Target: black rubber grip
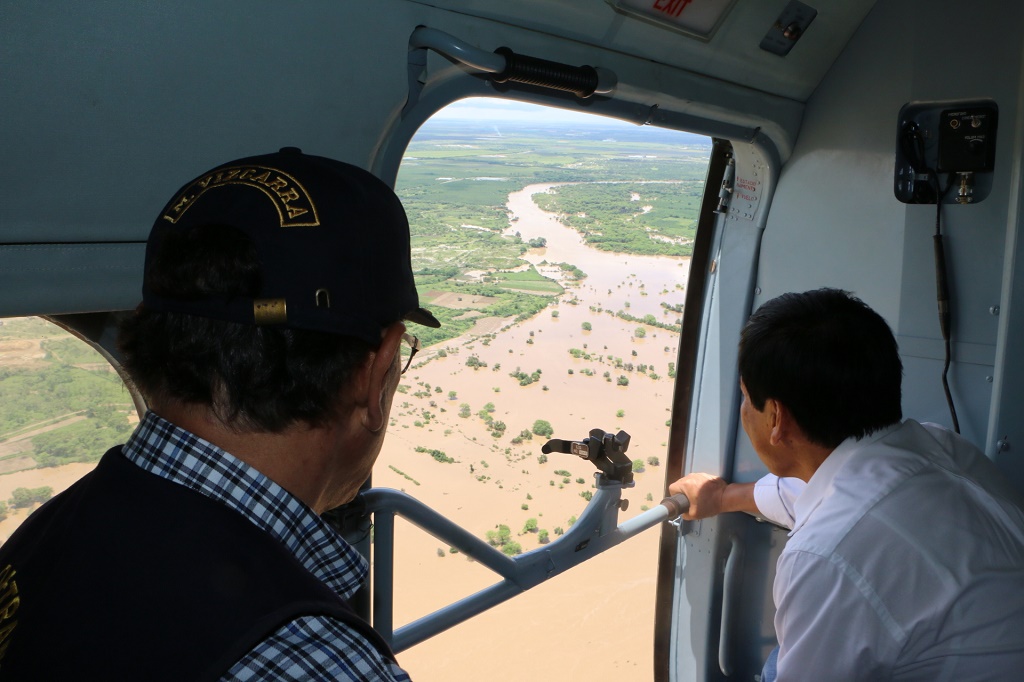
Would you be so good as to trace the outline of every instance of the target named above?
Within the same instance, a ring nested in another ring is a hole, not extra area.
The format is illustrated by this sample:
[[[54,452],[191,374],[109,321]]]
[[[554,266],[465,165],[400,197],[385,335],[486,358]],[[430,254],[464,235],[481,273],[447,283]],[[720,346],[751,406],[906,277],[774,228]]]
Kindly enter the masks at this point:
[[[669,518],[673,519],[683,514],[689,510],[690,503],[686,495],[680,493],[663,499],[660,504],[669,510]]]
[[[585,65],[577,67],[541,59],[515,54],[510,48],[501,47],[494,51],[506,58],[506,65],[504,70],[491,76],[497,83],[514,82],[549,88],[573,93],[581,98],[587,98],[595,92],[599,83],[598,73],[593,67]]]

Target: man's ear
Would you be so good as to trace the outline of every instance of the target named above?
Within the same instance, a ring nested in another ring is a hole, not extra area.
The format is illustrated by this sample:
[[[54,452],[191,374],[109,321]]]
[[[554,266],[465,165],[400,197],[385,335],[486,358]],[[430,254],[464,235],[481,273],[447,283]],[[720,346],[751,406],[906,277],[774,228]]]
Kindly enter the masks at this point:
[[[396,364],[395,359],[398,354],[405,327],[402,322],[395,322],[384,330],[380,345],[377,350],[371,353],[365,370],[366,374],[365,390],[366,410],[364,414],[364,426],[375,434],[385,426],[387,415],[387,402],[396,384],[392,376],[400,371]]]
[[[792,415],[784,405],[776,399],[767,399],[765,409],[765,416],[768,422],[770,428],[769,441],[771,445],[778,445],[784,441],[791,425]]]

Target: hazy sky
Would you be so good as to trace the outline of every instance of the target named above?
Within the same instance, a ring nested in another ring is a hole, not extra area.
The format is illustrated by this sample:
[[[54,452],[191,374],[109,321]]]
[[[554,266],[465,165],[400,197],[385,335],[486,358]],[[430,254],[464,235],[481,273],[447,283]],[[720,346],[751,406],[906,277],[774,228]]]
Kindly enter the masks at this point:
[[[603,126],[611,126],[620,125],[624,127],[635,128],[634,124],[606,117],[596,117],[592,114],[578,112],[503,99],[491,98],[472,98],[453,103],[435,114],[431,119],[440,120],[508,121],[519,121],[545,123],[559,122],[583,125],[599,123]]]
[[[503,130],[506,125],[515,128],[525,125],[529,127],[536,126],[544,129],[567,126],[572,127],[577,135],[588,135],[610,136],[618,140],[645,139],[657,139],[670,143],[697,144],[710,144],[709,138],[695,134],[648,126],[640,126],[633,123],[598,115],[496,98],[472,98],[453,103],[436,113],[423,128],[428,130],[430,122],[447,123],[463,121],[484,124],[496,131]]]

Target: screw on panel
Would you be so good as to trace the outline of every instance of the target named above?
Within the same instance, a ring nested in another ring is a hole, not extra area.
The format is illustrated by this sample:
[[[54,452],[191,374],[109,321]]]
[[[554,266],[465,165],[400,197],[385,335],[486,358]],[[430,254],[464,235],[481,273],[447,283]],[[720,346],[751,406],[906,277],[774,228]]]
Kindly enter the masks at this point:
[[[992,383],[993,381],[993,376],[989,375],[985,377],[985,378],[988,383]]]
[[[997,452],[1007,452],[1010,448],[1010,444],[1007,437],[1005,436],[997,442],[996,445]]]
[[[990,315],[997,316],[998,316],[1000,311],[1000,307],[998,305],[994,306],[990,306],[989,311]]]

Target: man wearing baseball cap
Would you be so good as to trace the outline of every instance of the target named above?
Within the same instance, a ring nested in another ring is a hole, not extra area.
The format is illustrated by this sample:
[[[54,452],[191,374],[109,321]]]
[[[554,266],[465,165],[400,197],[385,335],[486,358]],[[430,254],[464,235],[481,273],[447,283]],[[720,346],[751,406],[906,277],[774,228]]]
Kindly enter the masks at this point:
[[[203,174],[179,190],[156,219],[147,244],[142,305],[122,325],[120,340],[126,371],[151,408],[126,444],[106,453],[94,471],[32,515],[0,551],[0,593],[13,594],[0,618],[0,679],[291,680],[408,680],[386,644],[347,604],[367,573],[366,561],[319,515],[351,500],[370,473],[382,443],[395,390],[418,345],[404,321],[438,327],[437,319],[419,306],[411,269],[408,221],[398,199],[383,182],[360,168],[287,148],[277,153],[234,161]]]

